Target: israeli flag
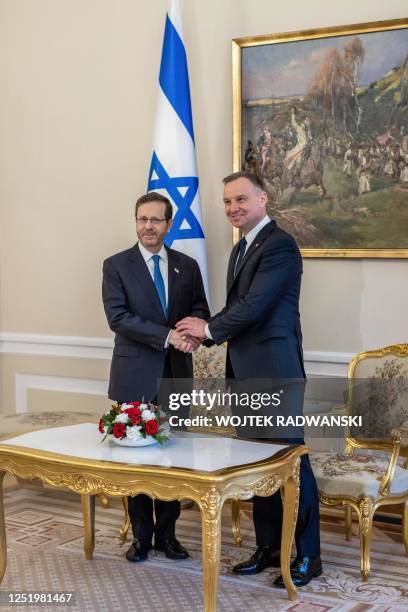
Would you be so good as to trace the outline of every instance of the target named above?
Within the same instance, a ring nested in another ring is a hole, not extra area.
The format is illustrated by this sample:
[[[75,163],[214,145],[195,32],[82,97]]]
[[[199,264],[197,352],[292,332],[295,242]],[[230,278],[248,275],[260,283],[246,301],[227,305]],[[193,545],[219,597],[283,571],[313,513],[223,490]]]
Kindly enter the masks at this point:
[[[170,199],[173,205],[173,225],[165,240],[166,245],[187,254],[196,259],[200,267],[207,296],[208,298],[208,282],[204,234],[202,226],[202,221],[198,174],[196,165],[195,148],[187,60],[182,33],[180,9],[178,0],[172,0],[170,12],[166,16],[166,20],[160,70],[153,152],[149,174],[148,191],[158,191]]]

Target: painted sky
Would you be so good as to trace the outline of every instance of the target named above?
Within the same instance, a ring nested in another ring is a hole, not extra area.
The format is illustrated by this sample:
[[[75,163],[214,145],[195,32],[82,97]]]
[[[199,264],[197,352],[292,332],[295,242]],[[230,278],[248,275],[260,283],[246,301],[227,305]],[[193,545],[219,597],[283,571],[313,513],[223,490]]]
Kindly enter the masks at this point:
[[[365,52],[365,56],[361,71],[359,85],[368,85],[372,82],[382,77],[393,67],[401,64],[408,52],[408,29],[346,36],[341,36],[324,39],[274,44],[242,48],[242,94],[243,100],[266,98],[304,94],[311,80],[317,71],[329,49],[337,48],[342,56],[345,43],[357,36],[362,40]]]

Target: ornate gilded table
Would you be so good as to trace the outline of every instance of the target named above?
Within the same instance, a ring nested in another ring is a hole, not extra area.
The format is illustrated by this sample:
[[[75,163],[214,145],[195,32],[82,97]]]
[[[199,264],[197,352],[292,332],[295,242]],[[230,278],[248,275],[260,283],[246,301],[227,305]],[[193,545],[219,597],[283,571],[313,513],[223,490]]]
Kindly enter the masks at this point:
[[[87,559],[92,559],[94,544],[94,519],[95,495],[124,496],[145,493],[164,500],[189,498],[197,503],[202,514],[202,551],[205,612],[216,611],[216,605],[221,539],[221,511],[225,500],[248,500],[254,495],[269,496],[281,488],[283,492],[283,529],[281,551],[281,570],[290,600],[296,599],[296,588],[291,580],[289,566],[298,508],[300,456],[307,452],[306,446],[284,446],[211,436],[199,437],[195,434],[181,433],[173,437],[162,447],[157,445],[143,448],[133,448],[118,446],[109,441],[102,442],[95,424],[84,424],[41,430],[21,435],[0,443],[0,584],[6,571],[7,555],[2,490],[2,481],[7,472],[26,479],[38,478],[54,486],[65,487],[81,494],[85,528],[85,551]]]

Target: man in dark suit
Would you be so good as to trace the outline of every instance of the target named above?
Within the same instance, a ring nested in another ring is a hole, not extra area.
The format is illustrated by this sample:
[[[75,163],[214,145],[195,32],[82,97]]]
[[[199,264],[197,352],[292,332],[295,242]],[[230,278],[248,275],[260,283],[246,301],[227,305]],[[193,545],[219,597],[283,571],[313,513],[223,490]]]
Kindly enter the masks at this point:
[[[302,413],[305,375],[302,350],[302,339],[299,310],[299,298],[302,269],[301,255],[294,239],[268,217],[266,211],[267,195],[262,180],[256,175],[246,172],[238,172],[224,178],[224,202],[226,215],[233,226],[241,230],[243,237],[233,249],[230,257],[227,276],[227,305],[207,322],[190,316],[176,325],[179,332],[200,338],[212,340],[218,345],[228,340],[226,377],[240,380],[249,379],[268,379],[298,381],[292,396],[291,414]],[[298,586],[306,585],[312,578],[321,574],[318,492],[308,455],[301,459],[300,482],[300,503],[296,534],[297,556],[290,567],[294,583]],[[282,518],[282,504],[279,492],[269,498],[253,497],[253,512],[257,549],[250,559],[234,567],[233,571],[239,574],[256,574],[268,567],[279,567]],[[303,443],[303,438],[292,438],[279,441],[290,444]],[[284,587],[282,576],[275,580],[275,586]]]
[[[135,210],[137,235],[139,242],[134,246],[105,260],[103,267],[103,299],[105,311],[110,328],[116,333],[110,374],[109,397],[117,402],[155,401],[158,391],[158,381],[163,378],[193,378],[191,351],[201,342],[179,333],[174,327],[177,321],[188,315],[208,319],[209,312],[200,271],[197,262],[189,256],[165,247],[163,241],[172,224],[172,207],[170,201],[158,193],[150,192],[137,200]],[[155,500],[154,505],[156,523],[153,519],[153,500],[148,496],[143,494],[128,498],[129,513],[132,525],[134,540],[125,557],[130,561],[137,562],[145,560],[152,545],[153,532],[155,536],[155,549],[164,552],[169,559],[182,559],[188,557],[188,553],[175,537],[175,523],[180,514],[180,502]]]

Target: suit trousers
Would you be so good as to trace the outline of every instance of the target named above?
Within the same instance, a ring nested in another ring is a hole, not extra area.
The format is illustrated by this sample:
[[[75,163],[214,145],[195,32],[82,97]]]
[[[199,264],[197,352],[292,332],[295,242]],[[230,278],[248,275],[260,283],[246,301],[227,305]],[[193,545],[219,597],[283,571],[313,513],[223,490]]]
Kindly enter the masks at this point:
[[[180,515],[180,502],[176,500],[172,501],[163,501],[158,499],[154,500],[147,495],[141,494],[132,497],[128,497],[128,509],[134,538],[149,546],[151,545],[154,533],[156,543],[165,540],[175,538],[175,524]],[[170,360],[167,355],[164,366],[163,378],[172,378],[172,373]],[[153,517],[153,508],[155,516],[155,523]]]
[[[320,534],[319,511],[319,502],[317,486],[308,455],[302,455],[300,466],[300,494],[298,516],[295,533],[295,540],[298,556],[320,557]],[[274,550],[280,550],[283,516],[283,507],[280,491],[269,497],[253,497],[253,517],[257,546],[269,546]],[[304,440],[291,438],[287,440],[273,440],[274,443],[291,444],[303,444]]]
[[[298,556],[320,557],[320,541],[319,500],[317,486],[308,455],[303,455],[300,461],[300,494],[298,516],[295,534],[295,539]],[[280,550],[283,518],[283,508],[280,490],[273,495],[269,497],[253,497],[253,517],[257,546],[270,546],[274,550]],[[237,436],[242,439],[255,439],[265,442],[268,438],[270,443],[287,445],[304,444],[302,427],[295,427],[287,426],[279,429],[279,437],[276,436],[277,432],[272,428],[261,432],[255,428],[237,428]],[[303,405],[305,385],[303,381],[284,385],[282,380],[278,386],[285,388],[284,414],[294,416],[298,414],[303,414]]]

